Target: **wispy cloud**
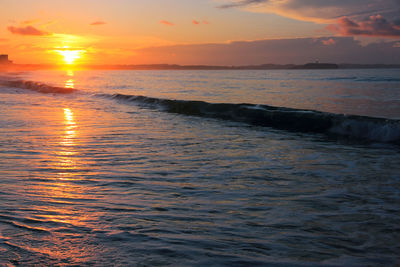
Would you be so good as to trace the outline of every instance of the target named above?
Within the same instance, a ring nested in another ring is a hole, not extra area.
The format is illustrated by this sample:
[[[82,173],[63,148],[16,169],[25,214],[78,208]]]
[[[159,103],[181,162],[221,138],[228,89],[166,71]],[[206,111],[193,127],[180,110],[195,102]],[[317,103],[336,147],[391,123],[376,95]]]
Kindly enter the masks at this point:
[[[197,20],[192,20],[192,24],[195,25],[206,24],[206,25],[210,24],[210,22],[206,20],[201,21]]]
[[[241,0],[237,1],[232,1],[229,3],[218,6],[220,8],[225,8],[240,7],[252,5],[263,3],[265,3],[269,1],[270,0]]]
[[[23,35],[42,36],[52,35],[51,34],[51,33],[44,31],[38,29],[30,25],[23,27],[19,27],[11,26],[7,27],[8,31],[12,33],[12,34]]]
[[[225,0],[225,3],[217,7],[225,9],[232,8],[238,8],[253,12],[272,13],[297,20],[308,21],[323,24],[330,24],[327,29],[338,34],[349,36],[363,35],[368,36],[395,37],[399,36],[400,17],[399,13],[400,7],[400,0],[394,0],[329,0],[324,1],[320,0]]]
[[[337,33],[344,36],[352,36],[356,35],[369,36],[392,37],[400,37],[400,25],[395,24],[397,23],[390,22],[380,15],[371,16],[362,21],[357,22],[346,17],[339,18],[336,25],[331,24],[325,28],[329,30],[334,33]]]
[[[362,17],[380,14],[385,15],[386,18],[390,20],[395,20],[400,18],[400,16],[398,12],[400,8],[400,0],[325,0],[326,1],[318,0],[225,0],[225,3],[217,7],[224,9],[231,8],[239,8],[254,12],[268,13],[272,13],[291,18],[319,23],[332,23],[339,18],[345,16],[357,20],[362,19]]]
[[[174,26],[175,24],[169,21],[163,20],[161,20],[160,23],[161,24],[168,26]]]
[[[41,19],[32,19],[28,20],[25,20],[20,22],[20,25],[23,26],[27,26],[32,25],[30,26],[36,25],[40,25],[40,27],[44,28],[46,27],[57,23],[57,20],[54,20],[44,21]]]
[[[98,26],[108,24],[106,22],[102,21],[95,21],[91,23],[88,25],[94,26]]]
[[[25,25],[29,25],[34,24],[40,22],[40,19],[33,19],[31,20],[26,20],[21,22],[21,24]]]

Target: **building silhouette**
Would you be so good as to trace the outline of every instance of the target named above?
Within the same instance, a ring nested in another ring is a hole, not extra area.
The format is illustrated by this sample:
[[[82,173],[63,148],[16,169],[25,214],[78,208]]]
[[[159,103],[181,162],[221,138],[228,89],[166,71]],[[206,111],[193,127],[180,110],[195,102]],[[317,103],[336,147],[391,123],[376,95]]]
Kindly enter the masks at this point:
[[[0,55],[0,64],[10,64],[13,62],[8,59],[8,56],[9,55],[4,54]]]

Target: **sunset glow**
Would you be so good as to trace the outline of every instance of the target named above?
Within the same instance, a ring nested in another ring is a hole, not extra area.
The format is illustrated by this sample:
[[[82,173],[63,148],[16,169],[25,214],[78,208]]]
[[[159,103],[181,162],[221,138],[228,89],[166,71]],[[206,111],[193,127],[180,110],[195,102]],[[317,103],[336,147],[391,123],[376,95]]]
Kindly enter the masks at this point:
[[[397,51],[400,32],[397,22],[397,5],[395,0],[384,0],[380,1],[366,0],[362,7],[357,0],[341,1],[266,0],[255,1],[225,0],[196,1],[190,0],[182,2],[177,0],[161,1],[114,1],[111,8],[108,0],[91,1],[5,0],[4,4],[5,8],[0,19],[0,53],[8,54],[14,63],[28,64],[75,65],[179,64],[184,65],[245,65],[273,63],[296,64],[311,62],[317,58],[322,61],[331,62],[375,63],[378,59],[380,63],[393,64],[399,62],[392,54]],[[386,56],[373,57],[380,51],[388,51]],[[304,41],[308,46],[299,46],[298,41]],[[371,51],[363,49],[371,44]],[[352,59],[359,51],[361,55]]]

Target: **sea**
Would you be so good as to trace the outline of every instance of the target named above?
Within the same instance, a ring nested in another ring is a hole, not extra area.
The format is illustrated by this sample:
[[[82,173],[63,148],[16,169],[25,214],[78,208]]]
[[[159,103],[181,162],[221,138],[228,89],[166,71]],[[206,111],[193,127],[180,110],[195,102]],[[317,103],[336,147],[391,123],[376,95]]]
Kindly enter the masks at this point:
[[[0,72],[0,266],[399,266],[400,259],[400,69],[269,70],[72,70]]]

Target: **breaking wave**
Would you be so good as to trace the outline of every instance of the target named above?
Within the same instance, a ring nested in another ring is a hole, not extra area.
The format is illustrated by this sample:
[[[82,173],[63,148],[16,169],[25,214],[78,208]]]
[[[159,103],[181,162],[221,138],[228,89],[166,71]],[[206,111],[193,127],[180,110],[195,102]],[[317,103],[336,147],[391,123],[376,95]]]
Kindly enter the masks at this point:
[[[353,115],[336,114],[311,110],[307,110],[251,104],[211,103],[200,101],[179,100],[155,98],[151,97],[119,94],[96,94],[96,96],[136,103],[140,105],[144,105],[148,107],[157,108],[167,112],[235,121],[242,122],[253,125],[271,127],[279,129],[286,130],[310,133],[322,133],[337,137],[342,137],[380,142],[400,144],[400,120],[387,119]],[[53,86],[38,82],[18,80],[8,80],[0,78],[0,85],[31,90],[42,93],[65,94],[76,92],[76,89]]]
[[[400,80],[399,78],[389,77],[364,77],[348,76],[350,77],[345,76],[343,77],[336,77],[324,78],[320,80],[335,81],[345,81],[364,82],[400,82]]]
[[[0,85],[10,87],[25,89],[38,92],[41,93],[46,93],[65,94],[72,93],[78,90],[71,88],[60,87],[48,85],[40,82],[39,82],[20,80],[11,80],[5,79],[0,77]]]
[[[177,100],[154,98],[150,97],[118,94],[111,95],[103,94],[101,96],[125,101],[134,102],[144,105],[161,108],[168,112],[205,117],[215,118],[243,122],[253,125],[271,127],[279,129],[302,132],[321,133],[343,137],[373,141],[393,143],[400,144],[400,121],[388,119],[353,115],[336,114],[311,110],[305,110],[270,106],[266,105],[244,104],[216,103],[211,103],[200,101]]]

